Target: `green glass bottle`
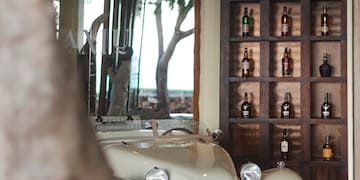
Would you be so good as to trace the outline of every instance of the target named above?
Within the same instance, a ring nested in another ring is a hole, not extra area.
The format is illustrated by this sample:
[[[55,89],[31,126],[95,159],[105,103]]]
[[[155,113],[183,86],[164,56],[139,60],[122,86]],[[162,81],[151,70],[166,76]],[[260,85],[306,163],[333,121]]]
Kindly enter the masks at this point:
[[[242,35],[245,36],[250,36],[250,17],[248,15],[248,9],[246,6],[244,9],[244,15],[242,17]]]

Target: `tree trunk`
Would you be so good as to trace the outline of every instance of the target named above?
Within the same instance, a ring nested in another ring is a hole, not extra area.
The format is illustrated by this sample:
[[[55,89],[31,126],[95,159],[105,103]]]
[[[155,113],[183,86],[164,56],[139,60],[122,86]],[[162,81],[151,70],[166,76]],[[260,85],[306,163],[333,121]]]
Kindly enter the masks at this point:
[[[168,66],[170,60],[175,50],[177,43],[182,39],[192,34],[193,33],[193,29],[183,32],[179,30],[188,13],[191,8],[179,7],[179,15],[178,15],[175,27],[175,31],[173,35],[171,40],[168,45],[166,51],[164,51],[163,38],[163,31],[161,17],[162,16],[161,11],[161,7],[156,14],[156,20],[158,36],[158,40],[159,46],[158,44],[159,55],[156,72],[156,85],[157,89],[156,89],[158,101],[158,109],[164,110],[169,112],[168,101],[168,90],[167,86]],[[163,0],[157,0],[158,3]],[[192,7],[192,5],[188,7]]]

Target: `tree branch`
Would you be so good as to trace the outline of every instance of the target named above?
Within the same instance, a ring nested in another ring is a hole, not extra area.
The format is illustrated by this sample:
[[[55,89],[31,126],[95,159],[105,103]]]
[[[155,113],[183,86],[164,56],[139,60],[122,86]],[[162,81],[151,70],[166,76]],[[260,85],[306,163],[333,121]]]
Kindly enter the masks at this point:
[[[175,29],[176,32],[180,31],[180,28],[183,22],[187,16],[187,15],[191,9],[191,8],[193,5],[193,4],[189,4],[191,3],[193,2],[189,2],[189,3],[188,5],[183,7],[179,7],[179,14],[176,22]]]
[[[181,31],[180,34],[180,39],[178,40],[180,40],[194,33],[194,28],[191,29],[187,31]]]

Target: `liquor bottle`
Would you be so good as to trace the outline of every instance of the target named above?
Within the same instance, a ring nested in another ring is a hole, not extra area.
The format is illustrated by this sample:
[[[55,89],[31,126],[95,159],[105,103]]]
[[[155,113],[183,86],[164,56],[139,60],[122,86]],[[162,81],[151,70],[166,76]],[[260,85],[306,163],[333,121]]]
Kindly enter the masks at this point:
[[[250,118],[251,112],[251,105],[248,101],[248,93],[245,92],[244,97],[244,101],[241,105],[241,114],[242,118]]]
[[[322,156],[324,160],[331,160],[333,156],[332,147],[330,143],[330,136],[325,136],[325,144],[323,145],[322,152]]]
[[[321,117],[324,118],[330,118],[331,112],[331,106],[328,102],[328,93],[325,93],[324,96],[324,101],[322,105],[321,106]]]
[[[323,56],[323,64],[320,65],[319,68],[320,73],[321,77],[329,77],[331,74],[331,66],[328,64],[327,53],[324,53]]]
[[[289,92],[285,92],[284,99],[284,101],[281,106],[281,118],[290,118],[291,114],[291,105],[289,101],[289,94],[290,94]]]
[[[325,6],[322,7],[321,22],[321,35],[323,36],[327,36],[329,33],[328,18],[327,11],[327,7]]]
[[[281,36],[288,36],[289,34],[289,17],[287,13],[287,8],[285,5],[283,8],[283,15],[281,17]]]
[[[289,49],[287,48],[285,48],[284,55],[282,59],[282,73],[283,77],[287,77],[291,76],[291,64],[289,56]]]
[[[242,35],[245,36],[250,36],[250,17],[248,15],[248,9],[246,6],[244,9],[244,14],[242,18]]]
[[[283,129],[283,136],[281,140],[281,160],[283,161],[288,159],[288,155],[289,145],[287,137],[287,129]]]
[[[248,51],[246,47],[244,50],[244,56],[242,60],[242,77],[250,77],[250,61],[248,57]]]

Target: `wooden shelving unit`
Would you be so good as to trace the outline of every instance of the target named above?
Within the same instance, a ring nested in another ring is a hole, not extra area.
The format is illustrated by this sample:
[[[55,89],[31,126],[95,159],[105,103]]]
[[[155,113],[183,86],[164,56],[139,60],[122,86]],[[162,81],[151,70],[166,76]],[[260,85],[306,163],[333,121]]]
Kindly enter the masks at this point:
[[[222,0],[221,35],[220,117],[221,127],[225,133],[223,145],[230,153],[234,160],[237,168],[249,161],[256,162],[264,169],[272,167],[280,160],[280,140],[282,136],[282,129],[286,128],[289,132],[289,158],[286,162],[286,166],[296,171],[306,180],[340,179],[347,179],[347,51],[346,43],[347,39],[346,30],[346,0]],[[292,77],[282,77],[281,70],[281,60],[285,46],[289,47],[293,65]],[[284,92],[290,92],[292,105],[294,109],[293,119],[280,119],[280,107],[283,100]],[[292,19],[290,35],[285,37],[280,36],[280,20],[283,6],[287,6]],[[250,16],[254,22],[251,37],[241,37],[242,28],[241,19],[244,7],[248,7]],[[249,56],[254,67],[252,77],[247,78],[241,77],[241,70],[240,66],[245,46],[249,51]],[[321,160],[321,152],[325,135],[330,135],[332,144],[334,148],[334,160],[328,161]],[[330,36],[321,36],[320,23],[321,7],[328,6],[328,14],[330,18]],[[320,108],[325,91],[330,93],[329,101],[332,105],[332,119],[321,119]],[[319,70],[323,52],[327,52],[329,56],[329,63],[332,67],[332,77],[320,77]],[[244,92],[248,92],[252,110],[252,118],[241,118],[239,106],[243,101]]]

